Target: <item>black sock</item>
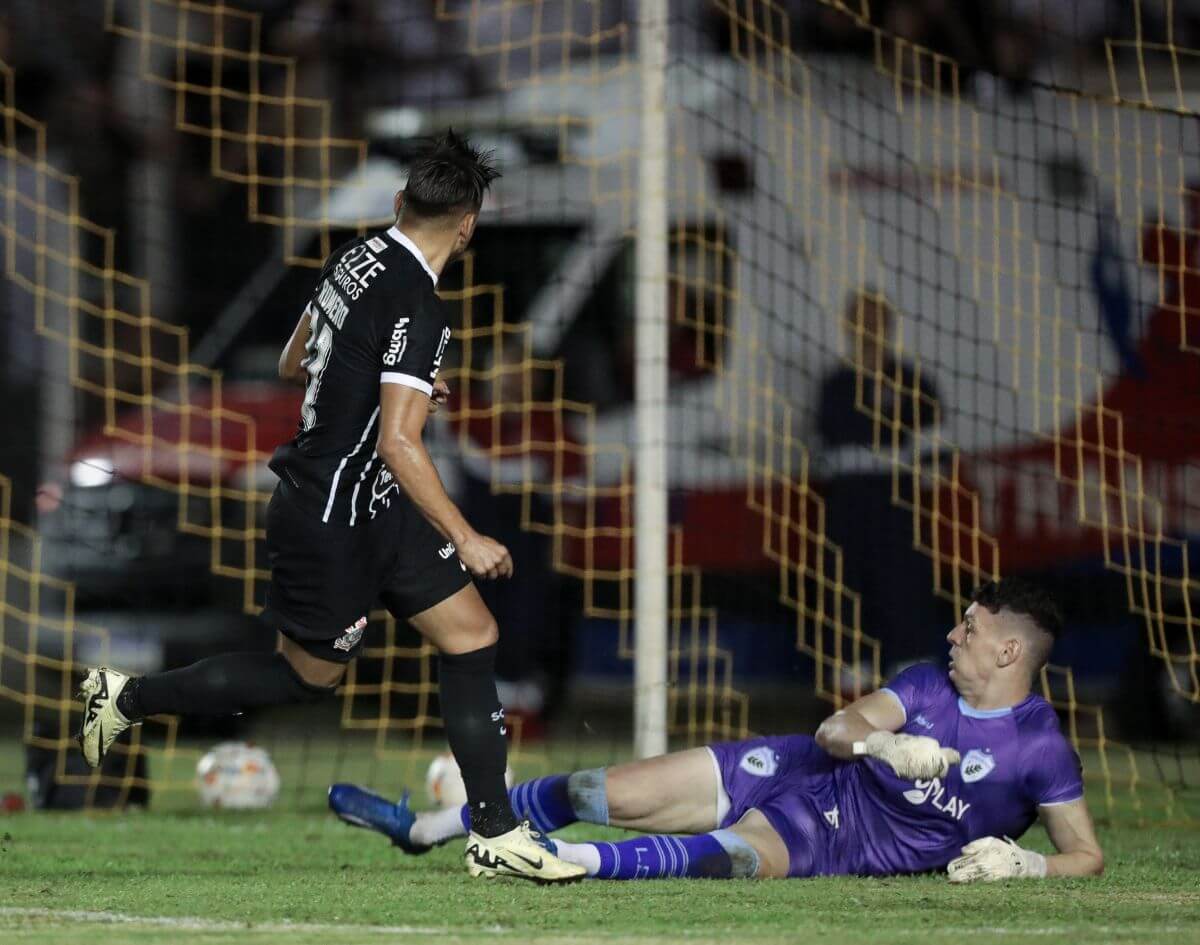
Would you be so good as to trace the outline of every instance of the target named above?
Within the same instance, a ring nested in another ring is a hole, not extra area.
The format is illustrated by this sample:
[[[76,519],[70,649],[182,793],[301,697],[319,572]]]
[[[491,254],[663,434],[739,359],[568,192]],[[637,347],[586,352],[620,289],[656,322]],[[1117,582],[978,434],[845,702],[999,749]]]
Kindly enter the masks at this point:
[[[332,693],[334,689],[312,686],[303,681],[281,653],[245,652],[215,656],[182,668],[131,679],[117,698],[117,709],[129,719],[137,722],[146,716],[160,714],[206,716],[232,715],[252,708],[315,701]]]
[[[507,752],[503,714],[496,692],[494,673],[496,645],[464,654],[442,654],[439,661],[440,703],[449,745],[461,770],[468,800],[472,830],[484,837],[498,836],[518,826],[508,795],[505,779]]]

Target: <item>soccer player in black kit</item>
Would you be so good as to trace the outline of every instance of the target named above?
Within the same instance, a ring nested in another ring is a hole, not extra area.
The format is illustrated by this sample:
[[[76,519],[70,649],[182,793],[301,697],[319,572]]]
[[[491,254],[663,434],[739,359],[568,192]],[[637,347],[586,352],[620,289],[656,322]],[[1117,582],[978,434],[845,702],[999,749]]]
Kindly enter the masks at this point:
[[[522,878],[544,883],[577,880],[584,870],[557,858],[540,833],[517,821],[507,796],[503,717],[493,678],[498,629],[470,577],[494,579],[511,575],[513,564],[505,546],[473,530],[446,493],[421,439],[425,421],[449,392],[437,376],[452,332],[434,288],[444,267],[463,253],[472,238],[485,192],[498,174],[489,159],[450,131],[413,162],[405,189],[395,197],[396,225],[342,245],[326,262],[316,288],[280,359],[280,376],[306,385],[298,433],[275,452],[270,465],[280,479],[267,510],[267,549],[272,574],[261,619],[278,634],[276,652],[225,653],[179,669],[134,678],[105,667],[91,669],[81,688],[85,715],[78,738],[86,762],[97,767],[119,733],[150,715],[228,715],[259,707],[316,701],[331,695],[359,650],[369,608],[379,599],[396,618],[407,620],[438,648],[441,703],[449,743],[462,771],[472,815],[465,860],[471,876]]]

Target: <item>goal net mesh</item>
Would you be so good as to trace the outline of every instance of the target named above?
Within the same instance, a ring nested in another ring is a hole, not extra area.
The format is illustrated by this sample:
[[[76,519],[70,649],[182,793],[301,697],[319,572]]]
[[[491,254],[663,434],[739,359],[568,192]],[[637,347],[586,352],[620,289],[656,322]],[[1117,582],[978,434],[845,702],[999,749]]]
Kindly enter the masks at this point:
[[[669,323],[669,736],[678,747],[746,736],[763,726],[796,727],[877,687],[897,663],[945,654],[944,636],[979,583],[1011,573],[1048,574],[1090,621],[1134,628],[1121,640],[1083,631],[1041,678],[1107,815],[1186,823],[1200,816],[1196,747],[1131,736],[1077,685],[1071,662],[1093,665],[1096,648],[1145,666],[1145,683],[1175,716],[1193,720],[1200,682],[1189,538],[1200,532],[1197,234],[1194,50],[1176,35],[1172,5],[1114,21],[1086,68],[1071,61],[1017,80],[925,46],[863,3],[721,1],[672,5],[667,86],[669,277],[661,289]],[[118,186],[103,178],[103,162],[73,161],[69,113],[37,114],[19,63],[0,62],[0,235],[14,360],[38,396],[13,445],[46,457],[36,485],[3,483],[0,532],[0,694],[15,707],[25,744],[54,752],[64,784],[187,796],[203,739],[180,736],[176,720],[151,719],[117,747],[117,765],[88,777],[69,766],[80,709],[72,694],[84,665],[144,659],[148,625],[172,627],[180,612],[140,606],[159,583],[202,590],[214,624],[259,611],[268,574],[262,545],[270,453],[294,423],[299,398],[254,374],[256,343],[282,346],[326,257],[347,236],[386,225],[416,139],[451,125],[495,149],[505,174],[487,199],[475,247],[440,283],[456,338],[443,373],[455,396],[429,427],[431,446],[455,495],[493,522],[535,578],[495,603],[503,634],[524,631],[530,652],[569,637],[574,656],[552,660],[551,693],[571,665],[606,668],[568,725],[575,757],[606,760],[626,752],[634,630],[634,221],[640,188],[639,100],[635,4],[598,0],[439,0],[427,10],[379,3],[365,21],[337,22],[321,4],[301,4],[286,17],[222,2],[108,0],[101,14],[59,13],[62,27],[100,36],[137,170]],[[319,722],[343,735],[318,739],[280,721],[253,734],[271,745],[298,800],[347,775],[398,786],[443,745],[433,648],[381,610],[372,613],[364,651]],[[521,774],[545,764],[546,748],[513,712],[513,761]],[[834,37],[855,55],[825,53],[812,36]],[[605,717],[625,720],[621,738],[598,735]]]

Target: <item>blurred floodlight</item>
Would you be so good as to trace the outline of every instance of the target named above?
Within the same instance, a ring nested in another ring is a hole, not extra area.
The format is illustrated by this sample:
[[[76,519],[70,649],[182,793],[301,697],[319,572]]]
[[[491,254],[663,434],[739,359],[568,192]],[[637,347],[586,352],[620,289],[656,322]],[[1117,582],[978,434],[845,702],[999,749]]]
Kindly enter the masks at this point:
[[[368,130],[371,136],[378,138],[410,138],[422,133],[424,126],[422,114],[418,109],[410,107],[396,107],[375,111],[368,117]]]
[[[69,473],[71,484],[77,487],[84,488],[98,487],[107,485],[113,480],[115,469],[111,460],[104,457],[84,457],[72,463]]]

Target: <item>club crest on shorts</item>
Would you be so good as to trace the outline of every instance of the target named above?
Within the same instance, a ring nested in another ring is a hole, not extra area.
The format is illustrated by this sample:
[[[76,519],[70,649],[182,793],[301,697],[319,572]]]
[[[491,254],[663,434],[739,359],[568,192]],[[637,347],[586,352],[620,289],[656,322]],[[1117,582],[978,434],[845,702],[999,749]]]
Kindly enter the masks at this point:
[[[363,635],[367,624],[367,620],[366,616],[362,616],[351,626],[347,628],[341,636],[333,642],[334,649],[350,652],[358,643]]]
[[[375,518],[378,512],[377,502],[384,508],[390,508],[392,491],[399,493],[400,487],[386,466],[382,464],[372,485],[370,502],[368,507],[371,518]]]
[[[745,753],[739,763],[739,767],[749,774],[759,777],[772,777],[778,769],[778,757],[773,750],[765,746],[761,746]]]
[[[995,767],[995,760],[988,750],[971,749],[962,759],[960,767],[962,779],[965,783],[972,783],[986,777]]]

